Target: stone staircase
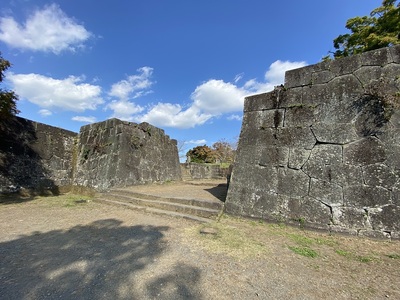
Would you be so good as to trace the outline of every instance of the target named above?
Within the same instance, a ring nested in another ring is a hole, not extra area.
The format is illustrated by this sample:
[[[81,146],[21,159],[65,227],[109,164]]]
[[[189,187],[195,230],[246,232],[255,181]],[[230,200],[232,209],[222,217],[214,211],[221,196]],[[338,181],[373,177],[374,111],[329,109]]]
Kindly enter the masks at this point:
[[[200,222],[209,222],[217,219],[218,215],[222,212],[223,206],[223,202],[218,199],[204,199],[188,197],[181,197],[160,195],[160,193],[157,195],[146,192],[138,192],[131,188],[116,188],[104,193],[98,195],[94,200],[106,204],[123,206],[127,208],[151,213],[188,219]]]

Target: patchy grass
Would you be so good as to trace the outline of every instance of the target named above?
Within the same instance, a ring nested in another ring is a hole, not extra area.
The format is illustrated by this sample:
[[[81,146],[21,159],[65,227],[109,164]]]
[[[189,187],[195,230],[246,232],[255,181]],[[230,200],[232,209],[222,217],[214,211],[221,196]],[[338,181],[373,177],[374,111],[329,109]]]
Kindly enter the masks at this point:
[[[86,206],[88,204],[92,202],[92,201],[90,196],[85,196],[73,194],[65,194],[57,196],[41,197],[35,197],[33,201],[43,206],[60,207],[74,208]]]
[[[238,228],[234,226],[215,222],[215,223],[196,226],[187,229],[187,232],[192,239],[191,241],[199,244],[208,251],[218,253],[223,253],[239,259],[263,255],[268,253],[268,248],[261,242],[249,236]],[[199,231],[206,227],[211,228],[217,233],[213,234],[203,234]],[[250,226],[254,226],[254,224],[249,224]]]
[[[336,249],[335,252],[339,255],[345,257],[350,257],[354,255],[351,252],[339,249]]]
[[[301,247],[289,246],[288,248],[294,252],[294,253],[307,257],[314,258],[318,256],[317,252],[314,250],[308,247]]]
[[[368,263],[374,261],[376,261],[380,259],[380,255],[372,252],[366,255],[359,255],[351,251],[339,249],[335,249],[335,253],[336,253],[339,255],[348,259],[364,263]]]
[[[368,263],[373,261],[374,259],[374,257],[370,256],[356,256],[356,259],[361,262],[364,263]]]
[[[223,253],[241,259],[268,257],[276,255],[289,259],[295,255],[311,258],[317,266],[322,268],[327,260],[347,269],[350,265],[373,262],[377,264],[400,261],[400,256],[396,250],[400,245],[398,241],[373,240],[367,238],[363,238],[310,231],[288,226],[282,223],[272,224],[264,221],[252,220],[223,215],[220,221],[211,224],[194,226],[186,230],[187,238],[190,243],[196,243],[200,245],[207,251],[213,253]],[[200,230],[205,226],[216,228],[217,234],[201,234]]]

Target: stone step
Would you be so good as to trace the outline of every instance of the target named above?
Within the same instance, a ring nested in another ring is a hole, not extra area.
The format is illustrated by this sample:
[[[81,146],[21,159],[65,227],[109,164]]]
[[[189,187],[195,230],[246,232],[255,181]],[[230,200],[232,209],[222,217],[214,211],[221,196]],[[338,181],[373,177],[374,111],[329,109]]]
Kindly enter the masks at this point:
[[[153,200],[158,201],[175,203],[185,205],[198,207],[207,208],[215,210],[219,210],[223,208],[223,203],[219,201],[215,201],[203,199],[184,198],[180,197],[164,197],[150,194],[140,193],[126,189],[114,189],[109,192],[102,195],[125,196],[131,198],[146,200]]]
[[[180,213],[172,211],[158,209],[150,207],[142,206],[135,205],[131,203],[120,201],[106,199],[99,197],[94,199],[94,201],[102,203],[109,205],[123,206],[129,209],[145,212],[155,214],[178,218],[182,218],[202,223],[208,223],[213,221],[212,219],[188,214]]]
[[[203,222],[206,217],[208,220],[217,218],[223,207],[223,202],[215,201],[204,199],[196,199],[173,197],[165,197],[142,193],[140,193],[127,189],[114,189],[108,192],[100,194],[95,200],[103,203],[117,205],[123,205],[130,208],[160,214],[164,214],[176,216]]]

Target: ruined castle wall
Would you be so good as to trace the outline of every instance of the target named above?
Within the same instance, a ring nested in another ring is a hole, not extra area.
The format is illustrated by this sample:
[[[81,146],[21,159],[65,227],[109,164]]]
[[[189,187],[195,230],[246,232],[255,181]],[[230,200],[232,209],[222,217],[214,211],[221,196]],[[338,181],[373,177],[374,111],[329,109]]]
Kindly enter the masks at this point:
[[[73,132],[17,117],[10,120],[1,122],[0,127],[0,192],[7,192],[14,191],[20,188],[32,189],[41,191],[48,190],[52,191],[56,194],[59,186],[69,186],[72,182],[72,164],[74,143],[76,142],[77,134]]]
[[[81,128],[79,136],[79,146],[76,163],[74,179],[74,184],[83,186],[92,187],[98,190],[105,190],[114,186],[127,186],[131,185],[174,180],[181,180],[181,173],[176,140],[170,139],[163,130],[146,123],[137,124],[114,119],[103,122],[88,125]]]
[[[360,235],[400,238],[400,46],[377,50],[347,58],[326,62],[286,72],[285,84],[269,93],[252,96],[245,99],[244,116],[237,152],[226,203],[226,209],[228,213],[280,222],[294,223],[314,228]]]
[[[226,179],[229,174],[229,168],[223,168],[219,165],[215,164],[197,163],[181,163],[181,168],[182,178],[185,180],[191,180],[214,179]]]

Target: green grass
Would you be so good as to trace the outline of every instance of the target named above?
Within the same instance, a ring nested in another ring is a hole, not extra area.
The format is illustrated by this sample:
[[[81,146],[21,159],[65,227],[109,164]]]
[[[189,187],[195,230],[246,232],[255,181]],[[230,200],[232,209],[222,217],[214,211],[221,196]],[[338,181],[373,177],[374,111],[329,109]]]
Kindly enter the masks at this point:
[[[400,259],[400,255],[398,254],[390,254],[386,255],[386,256],[392,259]]]
[[[374,258],[370,256],[357,256],[356,259],[361,262],[366,263],[368,263],[374,260]]]
[[[356,255],[352,252],[344,250],[338,249],[336,249],[335,252],[336,253],[341,256],[354,260],[364,263],[368,263],[376,259],[376,258],[370,255],[364,256],[366,255]]]
[[[339,249],[336,249],[335,252],[339,255],[346,257],[350,257],[354,255],[351,252]]]
[[[306,257],[314,258],[318,256],[317,252],[314,250],[308,247],[301,247],[289,246],[287,247],[295,253]]]
[[[307,247],[313,244],[315,240],[299,234],[287,234],[288,237],[294,242],[299,245]]]

